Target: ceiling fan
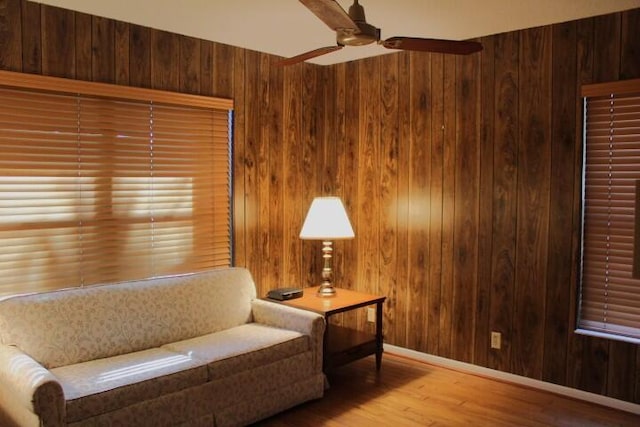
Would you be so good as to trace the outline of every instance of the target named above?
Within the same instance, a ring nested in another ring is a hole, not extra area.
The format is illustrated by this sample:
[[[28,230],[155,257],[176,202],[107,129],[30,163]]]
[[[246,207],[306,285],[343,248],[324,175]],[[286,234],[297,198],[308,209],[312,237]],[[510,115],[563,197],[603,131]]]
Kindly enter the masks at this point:
[[[289,65],[297,63],[339,50],[346,46],[359,46],[376,43],[390,49],[457,54],[470,54],[482,50],[482,46],[479,42],[406,37],[393,37],[381,41],[381,30],[366,22],[364,8],[355,0],[346,13],[336,0],[299,0],[305,6],[336,33],[337,45],[318,48],[280,61],[279,65]]]

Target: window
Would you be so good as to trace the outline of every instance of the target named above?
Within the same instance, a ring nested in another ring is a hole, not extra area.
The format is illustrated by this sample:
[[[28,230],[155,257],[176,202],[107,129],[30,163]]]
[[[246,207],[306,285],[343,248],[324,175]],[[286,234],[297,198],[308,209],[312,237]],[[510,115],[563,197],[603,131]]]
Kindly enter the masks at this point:
[[[231,101],[132,88],[2,72],[0,76],[0,252],[0,297],[12,294],[188,272],[231,265],[230,144]]]
[[[585,151],[584,162],[582,274],[578,319],[578,331],[640,343],[640,279],[639,272],[640,244],[638,240],[639,231],[638,199],[640,192],[640,80],[583,86],[585,115],[584,136]]]

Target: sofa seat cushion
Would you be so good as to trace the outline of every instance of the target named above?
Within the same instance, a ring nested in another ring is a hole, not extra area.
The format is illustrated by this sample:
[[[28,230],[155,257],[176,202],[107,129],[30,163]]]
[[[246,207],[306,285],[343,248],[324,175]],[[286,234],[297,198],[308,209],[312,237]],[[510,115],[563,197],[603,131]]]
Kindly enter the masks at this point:
[[[201,360],[209,365],[209,379],[216,379],[228,376],[246,370],[252,369],[308,351],[310,346],[308,336],[295,331],[287,330],[256,323],[247,323],[247,324],[199,337],[165,345],[163,348]]]
[[[60,380],[66,400],[67,422],[73,422],[104,413],[163,395],[207,382],[207,367],[200,361],[186,355],[159,348],[147,350],[55,368],[50,371]]]

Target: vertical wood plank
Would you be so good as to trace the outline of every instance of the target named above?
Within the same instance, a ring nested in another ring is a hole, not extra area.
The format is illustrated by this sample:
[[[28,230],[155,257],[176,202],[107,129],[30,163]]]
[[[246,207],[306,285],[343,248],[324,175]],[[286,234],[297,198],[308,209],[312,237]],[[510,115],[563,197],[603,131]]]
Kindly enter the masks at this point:
[[[93,60],[93,47],[92,42],[93,22],[93,16],[79,12],[75,12],[75,78],[82,80],[93,81],[94,76],[92,64]]]
[[[200,40],[200,60],[199,81],[200,85],[199,89],[199,93],[204,96],[214,96],[213,84],[214,56],[214,43],[206,40]],[[233,93],[233,73],[229,71],[229,88],[228,86],[229,93]],[[233,55],[225,60],[229,64],[232,71],[233,69]]]
[[[115,48],[114,44],[115,36],[115,25],[113,20],[99,17],[92,17],[91,45],[91,58],[92,80],[100,82],[111,83],[115,83]]]
[[[575,81],[575,89],[578,94],[582,84],[593,82],[594,50],[594,19],[586,19],[576,22],[576,63],[577,67]],[[582,383],[581,379],[584,368],[583,357],[584,349],[590,338],[584,335],[572,333],[569,337],[567,360],[567,371],[566,384],[572,387],[580,388]],[[576,141],[575,152],[576,157],[574,181],[574,214],[581,212],[582,190],[582,106],[576,112],[576,134],[580,136],[580,140]],[[578,312],[579,263],[580,249],[581,244],[579,230],[581,226],[581,218],[574,224],[573,249],[573,257],[576,267],[572,273],[571,280],[572,288],[575,293],[570,302],[570,320],[574,329]]]
[[[190,37],[180,36],[178,41],[179,47],[179,91],[183,93],[200,94],[200,88],[201,84],[200,80],[201,72],[201,49],[200,40]]]
[[[218,43],[214,43],[214,54],[213,77],[213,93],[215,96],[226,97],[231,97],[233,93],[232,90],[234,83],[232,79],[233,74],[232,69],[233,64],[232,57],[233,59],[235,49],[228,45]]]
[[[148,88],[152,87],[151,70],[151,29],[135,25],[130,26],[130,57],[129,68],[130,72],[129,76],[131,85],[138,87]]]
[[[345,77],[344,68],[339,72],[333,67],[323,67],[321,71],[324,103],[324,138],[323,163],[321,183],[321,195],[335,195],[341,197],[357,238],[357,225],[351,212],[351,201],[345,201],[344,185],[345,169],[344,155],[345,151],[345,93]],[[334,285],[339,288],[345,288],[350,279],[345,276],[352,270],[354,277],[358,270],[348,261],[348,250],[353,247],[353,239],[334,241],[333,261]],[[334,319],[334,324],[344,325],[345,317],[341,315]],[[346,319],[352,318],[352,326],[356,326],[357,312]]]
[[[260,262],[264,255],[260,244],[258,230],[259,203],[258,190],[258,162],[260,138],[260,112],[261,104],[257,102],[260,98],[259,86],[260,76],[260,55],[256,52],[246,50],[245,55],[245,64],[244,95],[246,100],[253,100],[244,104],[244,172],[244,229],[246,249],[246,257],[244,265],[253,273],[255,282],[260,284]]]
[[[41,5],[27,0],[21,0],[21,8],[22,14],[21,18],[22,40],[22,71],[27,73],[40,74],[42,71],[42,54],[41,15]],[[17,22],[17,14],[15,19]],[[4,39],[3,35],[0,39]],[[0,50],[4,52],[4,48]],[[13,0],[6,0],[10,2]]]
[[[364,197],[359,197],[357,222],[358,236],[358,290],[369,293],[377,293],[379,280],[378,268],[379,262],[379,236],[380,188],[379,184],[380,144],[380,57],[374,57],[360,62],[360,75],[361,87],[360,96],[361,114],[359,124],[360,128],[359,157],[361,164],[358,176],[358,194]]]
[[[637,378],[638,377],[636,360],[637,344],[622,342],[615,342],[610,346],[609,366],[607,370],[607,381],[606,394],[613,398],[628,401],[634,401]]]
[[[609,340],[603,338],[587,337],[584,337],[584,343],[581,348],[583,352],[578,356],[581,363],[580,376],[578,382],[578,388],[594,393],[601,394],[606,394],[609,360]]]
[[[288,226],[284,221],[284,173],[285,161],[283,155],[284,151],[283,142],[284,136],[283,101],[283,78],[284,71],[283,67],[275,66],[275,58],[271,57],[269,61],[269,95],[269,114],[267,124],[269,128],[267,141],[268,147],[269,164],[268,189],[270,195],[268,225],[270,236],[270,244],[268,273],[270,277],[266,284],[270,288],[285,287],[284,259],[285,255],[284,228]]]
[[[544,345],[544,306],[545,302],[547,259],[550,177],[551,81],[550,75],[551,39],[550,27],[520,31],[521,38],[519,71],[521,81],[528,84],[521,85],[519,99],[520,118],[518,154],[519,160],[518,179],[516,281],[516,297],[513,341],[512,366],[514,373],[534,378],[542,378],[542,355],[539,349]]]
[[[389,329],[395,329],[397,319],[395,315],[397,304],[398,274],[398,201],[399,145],[398,88],[398,55],[391,55],[380,58],[381,66],[380,73],[381,77],[380,96],[381,109],[380,114],[380,238],[379,284],[378,293],[388,296],[384,306],[384,324]]]
[[[622,12],[621,35],[621,41],[620,80],[640,78],[640,49],[638,46],[640,38],[640,8]]]
[[[454,225],[453,220],[455,208],[456,129],[456,116],[457,110],[455,93],[457,84],[456,79],[456,60],[454,55],[445,55],[443,92],[444,96],[444,116],[443,120],[444,134],[443,161],[442,212],[442,268],[439,340],[439,355],[443,357],[451,357],[452,351],[453,293]]]
[[[75,64],[75,17],[73,11],[43,5],[41,6],[42,38],[42,71],[44,75],[70,78],[74,78],[76,69]]]
[[[345,133],[346,123],[346,75],[344,66],[328,67],[322,71],[327,74],[322,78],[326,83],[334,85],[332,90],[324,90],[325,120],[325,148],[323,156],[323,162],[330,162],[330,167],[324,167],[322,181],[322,194],[340,196],[344,204],[357,236],[356,228],[345,199],[344,188],[346,170],[345,162],[346,137]],[[334,284],[337,288],[345,288],[348,281],[349,272],[353,269],[352,265],[348,264],[350,243],[349,241],[334,242],[333,262]],[[341,324],[343,317],[336,317],[336,323]]]
[[[0,51],[3,53],[0,56],[0,69],[12,71],[22,71],[23,67],[22,49],[23,45],[22,36],[22,21],[21,16],[22,12],[21,3],[16,0],[0,0]]]
[[[283,80],[283,115],[285,119],[283,140],[284,184],[284,207],[283,219],[285,226],[283,232],[284,248],[283,285],[289,287],[301,287],[302,280],[301,241],[298,236],[304,219],[306,205],[303,205],[302,182],[299,178],[302,174],[301,152],[299,142],[301,138],[300,126],[302,113],[301,109],[302,65],[285,68]]]
[[[480,67],[481,71],[480,82],[481,94],[479,99],[481,116],[480,121],[481,130],[480,139],[479,158],[480,162],[478,240],[478,258],[475,332],[474,364],[487,366],[490,346],[490,318],[492,249],[493,237],[492,229],[493,211],[493,182],[494,166],[493,158],[495,115],[495,48],[494,37],[485,37],[480,40],[483,45]]]
[[[576,110],[580,108],[575,85],[571,83],[575,78],[577,70],[576,35],[576,25],[571,23],[552,26],[552,44],[553,48],[552,65],[552,106],[551,165],[549,235],[545,324],[549,326],[545,328],[543,355],[543,380],[562,385],[566,376],[567,345],[568,339],[571,289],[566,283],[571,283],[572,249],[572,239],[574,216],[574,184],[575,146],[578,140],[576,133]]]
[[[440,309],[441,303],[442,251],[443,210],[444,124],[444,106],[446,94],[444,90],[444,54],[431,54],[431,74],[430,78],[431,110],[431,124],[430,133],[431,147],[429,157],[430,166],[429,213],[428,217],[429,241],[429,257],[425,267],[427,274],[427,302],[428,306],[426,332],[427,337],[426,346],[426,352],[433,354],[438,354],[440,338]]]
[[[178,91],[179,89],[179,42],[179,36],[169,32],[152,29],[151,32],[151,88],[169,91]]]
[[[322,125],[322,142],[321,140],[322,153],[320,158],[321,164],[321,194],[326,195],[330,195],[341,196],[340,190],[340,186],[337,179],[339,168],[337,157],[337,146],[335,137],[336,121],[336,106],[334,100],[335,77],[328,67],[322,67],[319,71],[319,82],[321,90],[318,94],[321,98],[323,106],[321,111],[322,117],[321,121]],[[337,271],[337,268],[342,261],[342,251],[340,251],[343,241],[334,241],[334,248],[333,261],[334,275]]]
[[[359,70],[360,66],[358,62],[350,62],[339,67],[344,69],[344,76],[346,88],[345,93],[345,118],[346,126],[344,136],[344,146],[342,166],[344,173],[342,186],[343,190],[345,207],[354,228],[355,238],[344,242],[345,264],[350,266],[344,272],[339,286],[357,290],[359,281],[358,272],[358,267],[360,260],[360,252],[359,248],[361,231],[358,227],[359,223],[359,215],[358,202],[360,198],[358,182],[361,168],[363,167],[360,157],[359,147],[361,136],[361,128],[358,124],[361,116],[360,110],[366,108],[360,102],[361,83]],[[355,326],[357,319],[356,313],[352,311],[344,314],[344,321],[346,325]]]
[[[244,83],[246,79],[246,50],[237,48],[229,60],[232,64],[231,78],[234,83],[231,88],[235,107],[233,117],[233,124],[234,128],[233,137],[233,219],[234,265],[248,267],[247,217],[246,196],[246,175],[248,164],[246,151],[247,107],[247,94]],[[213,66],[216,70],[217,59]]]
[[[324,131],[323,143],[324,147],[322,159],[321,194],[338,196],[342,200],[353,227],[356,240],[358,236],[357,225],[354,221],[354,217],[352,213],[353,205],[351,200],[345,200],[344,184],[345,180],[345,162],[342,161],[345,147],[345,88],[346,83],[344,69],[340,73],[331,67],[322,67],[321,74],[322,95],[324,106]],[[334,285],[339,288],[346,288],[351,279],[348,274],[357,274],[356,267],[348,260],[349,250],[353,248],[353,239],[334,241],[333,263]],[[343,323],[344,317],[336,318],[336,323]],[[357,317],[355,313],[352,317],[354,322]]]
[[[380,58],[381,62],[380,113],[380,199],[379,203],[380,221],[379,266],[379,285],[377,292],[387,296],[384,306],[383,315],[384,324],[389,331],[395,329],[396,319],[394,315],[397,304],[398,272],[397,245],[398,214],[399,135],[398,96],[398,55],[388,55]]]
[[[477,297],[478,234],[479,190],[480,173],[479,168],[479,111],[479,59],[478,55],[457,57],[457,72],[458,76],[457,98],[458,114],[456,126],[457,130],[456,147],[456,176],[454,226],[454,299],[452,347],[453,357],[457,360],[468,362],[473,360],[474,340],[474,323],[476,319],[476,308],[475,301]]]
[[[595,63],[594,72],[594,82],[604,82],[618,80],[620,73],[621,51],[620,42],[621,32],[620,23],[621,25],[620,13],[598,16],[594,18],[594,52],[598,59]]]
[[[344,192],[345,178],[348,172],[345,163],[346,133],[346,128],[351,125],[347,123],[346,103],[347,81],[344,66],[331,67],[332,80],[334,85],[332,97],[333,107],[333,113],[335,116],[333,123],[334,129],[328,129],[335,145],[336,165],[336,174],[335,181],[336,191],[342,198],[344,203],[345,194]]]
[[[492,200],[493,204],[491,268],[491,293],[489,322],[491,331],[502,333],[502,347],[499,351],[491,350],[489,354],[488,367],[509,371],[510,365],[513,332],[512,321],[514,315],[516,246],[516,208],[517,196],[519,99],[518,95],[519,77],[518,71],[519,53],[519,38],[517,33],[506,33],[494,37],[495,47],[495,78],[494,82],[495,100],[494,110],[496,119],[494,125],[495,141],[493,148],[494,179]]]
[[[410,56],[411,60],[411,92],[410,96],[411,108],[409,117],[411,128],[409,168],[409,247],[408,251],[409,261],[408,292],[408,329],[414,331],[408,338],[409,348],[425,352],[427,347],[428,315],[423,308],[427,306],[428,290],[429,236],[430,210],[429,206],[430,152],[431,147],[430,134],[431,125],[430,104],[431,100],[430,85],[430,54],[411,52]]]
[[[130,25],[120,21],[115,21],[115,42],[114,53],[115,57],[114,61],[115,73],[115,83],[121,85],[129,85],[130,83],[129,75],[130,71],[129,65],[130,61]]]
[[[397,269],[397,284],[395,308],[395,325],[390,335],[399,346],[409,347],[408,338],[410,334],[408,328],[409,264],[409,215],[410,197],[409,182],[410,176],[408,167],[411,149],[411,124],[409,119],[411,108],[411,80],[410,74],[411,65],[409,52],[403,52],[399,54],[398,71],[398,103],[399,131],[398,162],[399,166],[398,179],[398,203],[397,210],[398,214],[397,251],[398,264]]]
[[[321,154],[320,136],[319,132],[322,106],[317,104],[318,85],[317,74],[318,70],[314,67],[303,64],[302,86],[302,133],[300,142],[302,147],[301,154],[303,161],[302,165],[303,177],[303,198],[302,202],[304,219],[313,199],[313,198],[321,195],[320,164],[317,160]],[[302,243],[302,267],[303,271],[302,286],[311,286],[319,284],[321,277],[322,261],[321,242],[305,240]]]
[[[636,403],[640,402],[640,376],[636,372],[634,380],[634,393],[632,401]],[[640,366],[640,352],[636,351],[636,366]],[[629,381],[629,379],[624,379],[624,381]]]
[[[271,162],[269,146],[271,142],[270,113],[271,115],[270,83],[269,79],[270,73],[269,60],[266,54],[260,53],[258,59],[258,98],[256,98],[259,109],[259,121],[260,125],[257,140],[256,152],[257,156],[257,238],[257,244],[258,250],[256,254],[258,261],[255,271],[258,278],[256,282],[260,292],[264,292],[271,285],[270,281],[280,268],[280,254],[276,253],[277,249],[273,244],[277,229],[271,234],[270,221],[271,204],[275,203],[270,192],[270,173]]]

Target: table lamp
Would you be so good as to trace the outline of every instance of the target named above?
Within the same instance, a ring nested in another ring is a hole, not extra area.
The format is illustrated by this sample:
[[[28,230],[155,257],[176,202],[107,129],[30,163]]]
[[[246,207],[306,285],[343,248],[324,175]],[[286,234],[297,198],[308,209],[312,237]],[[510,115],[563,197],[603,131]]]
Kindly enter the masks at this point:
[[[302,227],[300,234],[300,239],[313,240],[321,240],[323,243],[323,254],[324,264],[322,272],[322,281],[316,296],[325,297],[335,296],[336,292],[332,282],[332,269],[331,265],[332,251],[332,241],[340,239],[349,239],[354,238],[354,232],[341,199],[338,197],[316,197],[312,202]]]

